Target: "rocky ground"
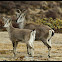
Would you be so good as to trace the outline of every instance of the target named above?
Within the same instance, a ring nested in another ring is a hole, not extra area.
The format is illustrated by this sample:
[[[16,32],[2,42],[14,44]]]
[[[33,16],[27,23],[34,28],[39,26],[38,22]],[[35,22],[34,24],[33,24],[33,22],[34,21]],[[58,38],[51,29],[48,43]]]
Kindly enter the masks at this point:
[[[34,53],[34,57],[28,57],[27,54],[26,44],[24,43],[18,43],[17,50],[18,54],[17,52],[15,59],[13,56],[12,50],[13,50],[12,44],[10,40],[7,32],[0,32],[0,61],[62,61],[62,34],[58,33],[54,33],[56,34],[52,37],[52,45],[51,54],[51,58],[48,58],[48,50],[46,46],[40,41],[35,41],[34,44],[34,49],[35,47],[34,51],[35,55]]]

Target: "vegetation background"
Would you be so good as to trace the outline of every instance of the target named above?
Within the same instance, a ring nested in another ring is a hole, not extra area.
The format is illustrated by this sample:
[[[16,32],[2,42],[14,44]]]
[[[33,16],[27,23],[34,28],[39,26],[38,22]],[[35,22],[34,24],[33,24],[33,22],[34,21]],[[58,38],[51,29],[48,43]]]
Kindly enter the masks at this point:
[[[8,15],[6,16],[11,16],[13,20],[16,20],[15,14],[15,10],[18,9],[19,9],[23,12],[25,10],[27,10],[26,16],[27,14],[26,19],[28,21],[32,21],[38,24],[44,24],[49,26],[55,30],[55,32],[57,32],[62,33],[62,1],[0,1],[0,31],[4,31],[5,29],[3,26],[4,24],[2,20],[3,20],[2,17]],[[15,23],[14,25],[16,25]]]

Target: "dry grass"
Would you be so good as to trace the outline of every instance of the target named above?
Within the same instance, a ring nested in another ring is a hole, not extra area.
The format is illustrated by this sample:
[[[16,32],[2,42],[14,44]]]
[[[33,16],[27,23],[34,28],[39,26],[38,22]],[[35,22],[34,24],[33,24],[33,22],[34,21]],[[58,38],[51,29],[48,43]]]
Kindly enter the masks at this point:
[[[26,44],[24,43],[20,43],[19,41],[17,48],[17,52],[21,52],[16,54],[16,58],[13,58],[13,54],[12,50],[13,50],[12,44],[10,40],[7,32],[0,32],[0,60],[3,61],[7,60],[8,61],[61,61],[62,59],[62,37],[61,39],[62,35],[62,34],[56,33],[55,34],[53,38],[52,36],[52,45],[51,54],[51,58],[48,59],[48,50],[46,46],[40,41],[35,41],[34,44],[34,49],[35,47],[34,51],[35,55],[34,53],[34,58],[30,58],[26,57],[27,55],[27,51]]]

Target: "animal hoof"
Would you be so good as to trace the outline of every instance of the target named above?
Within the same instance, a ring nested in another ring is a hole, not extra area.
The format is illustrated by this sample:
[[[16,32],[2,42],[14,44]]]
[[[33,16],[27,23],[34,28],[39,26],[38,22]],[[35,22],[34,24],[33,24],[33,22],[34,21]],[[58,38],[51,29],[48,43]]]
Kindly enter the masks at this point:
[[[50,58],[50,55],[47,56]]]

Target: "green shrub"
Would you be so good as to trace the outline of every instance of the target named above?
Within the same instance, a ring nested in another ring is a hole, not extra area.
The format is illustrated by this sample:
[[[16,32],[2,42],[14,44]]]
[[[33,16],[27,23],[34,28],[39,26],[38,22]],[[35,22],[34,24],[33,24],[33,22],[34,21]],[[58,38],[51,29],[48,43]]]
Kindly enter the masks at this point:
[[[62,20],[61,20],[57,18],[56,19],[50,18],[45,18],[41,19],[37,19],[35,22],[35,23],[47,25],[51,27],[51,28],[58,29],[62,28]]]

